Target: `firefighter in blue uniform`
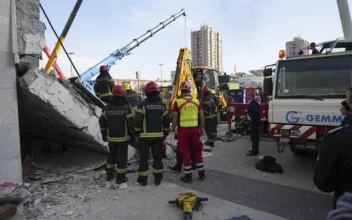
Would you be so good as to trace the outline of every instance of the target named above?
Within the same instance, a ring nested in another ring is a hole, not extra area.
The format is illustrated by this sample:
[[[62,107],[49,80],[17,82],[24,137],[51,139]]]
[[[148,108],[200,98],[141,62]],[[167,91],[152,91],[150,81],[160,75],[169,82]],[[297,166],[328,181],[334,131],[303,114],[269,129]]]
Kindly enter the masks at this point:
[[[334,192],[333,204],[333,208],[336,208],[336,202],[341,195],[345,192],[351,192],[352,188],[352,145],[351,147],[352,139],[352,126],[351,125],[343,127],[340,127],[329,132],[325,136],[321,145],[320,150],[318,157],[313,180],[315,184],[321,191],[326,192]]]

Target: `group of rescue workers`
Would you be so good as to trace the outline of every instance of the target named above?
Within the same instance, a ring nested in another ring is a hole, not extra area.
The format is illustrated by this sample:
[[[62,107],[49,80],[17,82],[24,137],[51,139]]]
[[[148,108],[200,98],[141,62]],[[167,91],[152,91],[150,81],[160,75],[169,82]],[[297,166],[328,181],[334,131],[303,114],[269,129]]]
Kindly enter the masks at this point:
[[[153,172],[155,185],[160,185],[163,175],[163,165],[162,158],[166,158],[166,146],[164,142],[170,131],[170,126],[171,118],[169,110],[161,98],[158,85],[152,81],[146,84],[145,89],[146,99],[139,102],[136,92],[132,90],[130,85],[126,83],[124,87],[120,85],[114,85],[112,78],[108,72],[108,66],[100,66],[100,74],[97,78],[94,87],[96,94],[106,105],[99,120],[100,127],[103,141],[109,143],[109,153],[106,165],[107,181],[113,180],[116,172],[116,183],[120,184],[129,180],[126,176],[127,171],[128,145],[134,146],[139,153],[139,160],[138,177],[137,182],[144,186],[147,186],[148,176],[148,168],[149,150],[151,149],[153,156]],[[181,172],[183,162],[184,176],[181,177],[181,181],[190,183],[192,180],[192,169],[197,169],[200,182],[205,179],[205,171],[202,154],[203,145],[200,139],[204,128],[208,136],[207,145],[214,147],[214,142],[217,136],[218,105],[221,103],[215,98],[215,91],[211,91],[208,87],[204,87],[202,92],[204,97],[201,103],[198,99],[191,96],[191,89],[192,85],[188,80],[180,84],[181,96],[174,103],[172,110],[172,131],[178,139],[177,152],[177,164],[172,169]]]

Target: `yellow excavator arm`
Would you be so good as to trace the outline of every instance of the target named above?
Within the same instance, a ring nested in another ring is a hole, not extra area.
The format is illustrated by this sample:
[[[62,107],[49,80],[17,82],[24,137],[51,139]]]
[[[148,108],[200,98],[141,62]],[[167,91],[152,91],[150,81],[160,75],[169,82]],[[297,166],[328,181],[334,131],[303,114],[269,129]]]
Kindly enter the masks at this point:
[[[168,107],[174,106],[173,105],[177,98],[181,96],[180,84],[184,81],[190,81],[192,84],[192,97],[197,98],[198,93],[196,87],[193,77],[191,69],[191,53],[190,49],[186,48],[181,48],[177,60],[177,64],[175,76],[174,86],[170,104],[172,105]]]

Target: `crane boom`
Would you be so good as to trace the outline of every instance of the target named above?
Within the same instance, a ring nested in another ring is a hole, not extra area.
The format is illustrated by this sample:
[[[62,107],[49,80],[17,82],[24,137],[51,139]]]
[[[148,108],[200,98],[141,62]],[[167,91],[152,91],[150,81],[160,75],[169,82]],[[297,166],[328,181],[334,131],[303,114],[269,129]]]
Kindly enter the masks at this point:
[[[152,29],[147,31],[147,32],[131,42],[122,48],[115,51],[109,56],[82,74],[81,75],[81,80],[84,85],[94,94],[94,90],[92,89],[92,85],[87,81],[89,80],[100,72],[99,69],[101,65],[106,65],[110,70],[110,67],[116,63],[116,61],[121,59],[125,56],[129,55],[130,50],[131,51],[142,43],[167,26],[178,18],[183,15],[186,16],[185,10],[183,8],[181,11],[173,15],[169,18]]]
[[[337,2],[340,18],[343,31],[345,40],[346,39],[348,39],[352,38],[352,24],[350,11],[349,7],[348,2],[347,0],[337,0]]]

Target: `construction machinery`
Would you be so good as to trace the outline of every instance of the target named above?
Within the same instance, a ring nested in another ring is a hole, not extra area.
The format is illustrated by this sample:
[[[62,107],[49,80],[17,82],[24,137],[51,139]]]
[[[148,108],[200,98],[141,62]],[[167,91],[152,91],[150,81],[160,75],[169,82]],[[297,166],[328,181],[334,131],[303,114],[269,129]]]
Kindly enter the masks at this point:
[[[177,60],[177,64],[175,73],[175,77],[173,83],[173,90],[170,102],[169,103],[169,109],[173,105],[177,98],[181,97],[180,84],[184,81],[190,81],[192,84],[192,89],[191,93],[193,98],[202,99],[202,88],[205,86],[216,91],[216,95],[219,99],[224,109],[228,106],[224,95],[220,88],[218,79],[219,73],[214,69],[210,67],[203,66],[192,68],[191,61],[191,53],[190,49],[186,48],[181,48]]]
[[[347,0],[336,0],[340,11],[341,22],[345,38],[321,43],[320,54],[314,55],[302,55],[308,53],[300,53],[300,56],[286,57],[284,49],[279,52],[279,60],[274,64],[266,66],[263,72],[265,77],[263,85],[264,89],[263,95],[267,97],[272,95],[272,99],[266,104],[261,105],[261,115],[262,119],[268,119],[269,125],[268,134],[276,139],[278,144],[278,151],[283,152],[285,147],[289,147],[293,153],[300,153],[302,150],[317,151],[322,140],[328,131],[340,126],[343,119],[339,110],[341,106],[341,101],[346,99],[346,92],[352,85],[352,68],[351,64],[352,56],[352,23],[349,11]],[[238,116],[238,111],[239,107],[234,104],[235,111]],[[243,110],[242,114],[246,114]]]
[[[188,192],[190,193],[181,193],[177,199],[167,202],[170,204],[176,204],[179,208],[183,210],[184,214],[184,220],[191,220],[192,218],[192,212],[193,210],[197,211],[201,210],[203,206],[202,206],[201,202],[206,201],[208,201],[208,198],[204,198],[198,197],[192,192]]]
[[[150,38],[155,34],[166,27],[171,23],[175,21],[175,20],[183,15],[186,16],[185,10],[183,9],[172,16],[152,29],[147,31],[147,32],[138,38],[134,40],[122,48],[115,51],[109,56],[82,74],[81,75],[80,82],[93,94],[95,94],[93,87],[95,82],[96,81],[91,79],[96,76],[100,73],[99,69],[101,65],[105,65],[110,69],[117,61],[122,59],[122,58],[131,54],[130,52],[145,41]]]
[[[73,10],[71,13],[69,18],[59,38],[51,55],[48,49],[44,49],[44,51],[47,55],[49,58],[49,59],[46,65],[45,70],[46,73],[49,74],[53,64],[61,79],[64,78],[64,77],[61,71],[58,67],[56,63],[56,60],[67,35],[70,28],[82,3],[84,1],[82,0],[77,0],[77,1]]]

